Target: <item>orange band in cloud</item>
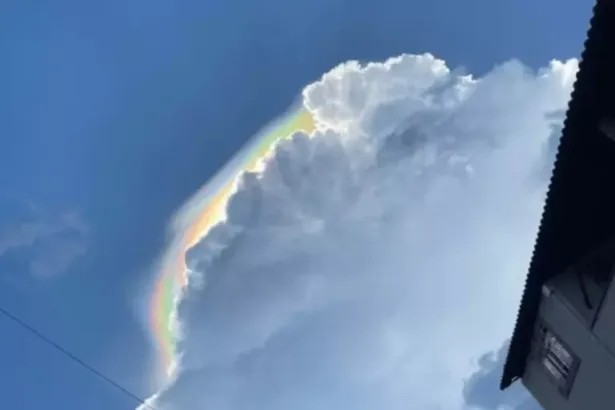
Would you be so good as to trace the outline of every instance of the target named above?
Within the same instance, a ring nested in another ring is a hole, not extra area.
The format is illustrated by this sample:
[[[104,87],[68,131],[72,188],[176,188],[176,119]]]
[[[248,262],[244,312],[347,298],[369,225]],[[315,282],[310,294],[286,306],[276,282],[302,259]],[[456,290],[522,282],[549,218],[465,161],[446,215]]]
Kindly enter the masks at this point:
[[[245,172],[257,171],[260,161],[268,155],[278,140],[291,136],[295,131],[302,131],[309,134],[315,130],[315,125],[311,114],[301,106],[299,110],[293,111],[260,134],[240,152],[238,157],[229,163],[217,177],[223,179],[213,186],[206,185],[204,191],[209,193],[203,194],[201,199],[197,196],[196,204],[191,207],[191,215],[185,229],[178,233],[178,239],[168,253],[158,275],[150,301],[149,322],[160,356],[160,362],[168,378],[174,376],[178,361],[176,347],[178,337],[175,318],[177,306],[188,283],[188,269],[186,263],[186,252],[203,238],[217,224],[225,219],[228,200],[235,193],[237,179]]]

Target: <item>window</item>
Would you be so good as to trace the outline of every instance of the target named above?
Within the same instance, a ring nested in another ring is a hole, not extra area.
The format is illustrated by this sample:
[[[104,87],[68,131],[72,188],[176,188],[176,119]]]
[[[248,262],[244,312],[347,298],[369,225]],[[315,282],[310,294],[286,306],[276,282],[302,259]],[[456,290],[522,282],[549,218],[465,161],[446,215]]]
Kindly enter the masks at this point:
[[[569,392],[580,361],[565,344],[550,330],[544,324],[540,324],[540,339],[539,358],[541,367],[562,394],[566,397]]]
[[[573,313],[580,318],[585,326],[591,329],[597,320],[603,302],[613,278],[613,268],[615,264],[615,241],[609,241],[607,244],[589,252],[564,272],[551,280],[548,284]]]

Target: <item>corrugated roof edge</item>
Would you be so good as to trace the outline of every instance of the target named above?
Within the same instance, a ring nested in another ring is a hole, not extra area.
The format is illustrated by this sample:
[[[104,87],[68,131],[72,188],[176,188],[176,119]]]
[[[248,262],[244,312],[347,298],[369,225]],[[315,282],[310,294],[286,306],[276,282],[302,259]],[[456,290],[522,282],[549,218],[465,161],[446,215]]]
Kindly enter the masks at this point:
[[[603,14],[610,0],[598,0],[594,6],[593,13],[585,42],[577,76],[569,102],[561,138],[558,147],[551,180],[548,187],[546,200],[541,219],[539,231],[535,245],[523,293],[500,384],[500,389],[505,389],[522,376],[525,369],[525,362],[531,347],[531,341],[540,303],[542,286],[546,280],[546,274],[540,272],[542,249],[548,247],[544,239],[544,232],[548,230],[550,223],[548,210],[553,206],[554,191],[561,183],[561,175],[558,171],[564,159],[573,155],[574,142],[571,135],[571,129],[578,129],[578,118],[583,110],[584,99],[580,98],[586,88],[591,86],[593,71],[591,67],[595,62],[590,58],[595,52],[605,27]]]

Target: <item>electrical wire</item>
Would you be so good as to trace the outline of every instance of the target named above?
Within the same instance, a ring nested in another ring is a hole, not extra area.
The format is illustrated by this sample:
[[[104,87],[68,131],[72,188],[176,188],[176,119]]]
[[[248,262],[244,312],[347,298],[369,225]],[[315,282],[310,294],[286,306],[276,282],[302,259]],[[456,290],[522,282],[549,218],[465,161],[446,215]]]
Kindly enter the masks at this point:
[[[37,337],[41,340],[57,350],[67,357],[95,375],[102,380],[129,397],[136,402],[149,410],[157,410],[144,400],[111,378],[105,375],[88,364],[57,343],[50,339],[34,328],[2,307],[0,307],[0,313]]]

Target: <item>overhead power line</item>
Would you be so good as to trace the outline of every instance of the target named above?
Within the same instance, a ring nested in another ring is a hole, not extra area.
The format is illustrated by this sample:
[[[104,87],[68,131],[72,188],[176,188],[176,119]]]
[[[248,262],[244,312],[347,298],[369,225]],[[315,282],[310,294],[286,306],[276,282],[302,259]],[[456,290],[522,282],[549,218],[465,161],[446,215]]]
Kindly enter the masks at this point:
[[[137,403],[150,410],[157,410],[144,400],[111,378],[105,375],[88,364],[57,343],[52,340],[28,324],[5,309],[0,306],[0,313],[38,338],[60,352],[67,357],[98,377],[100,379],[109,384],[113,387],[129,397]]]

